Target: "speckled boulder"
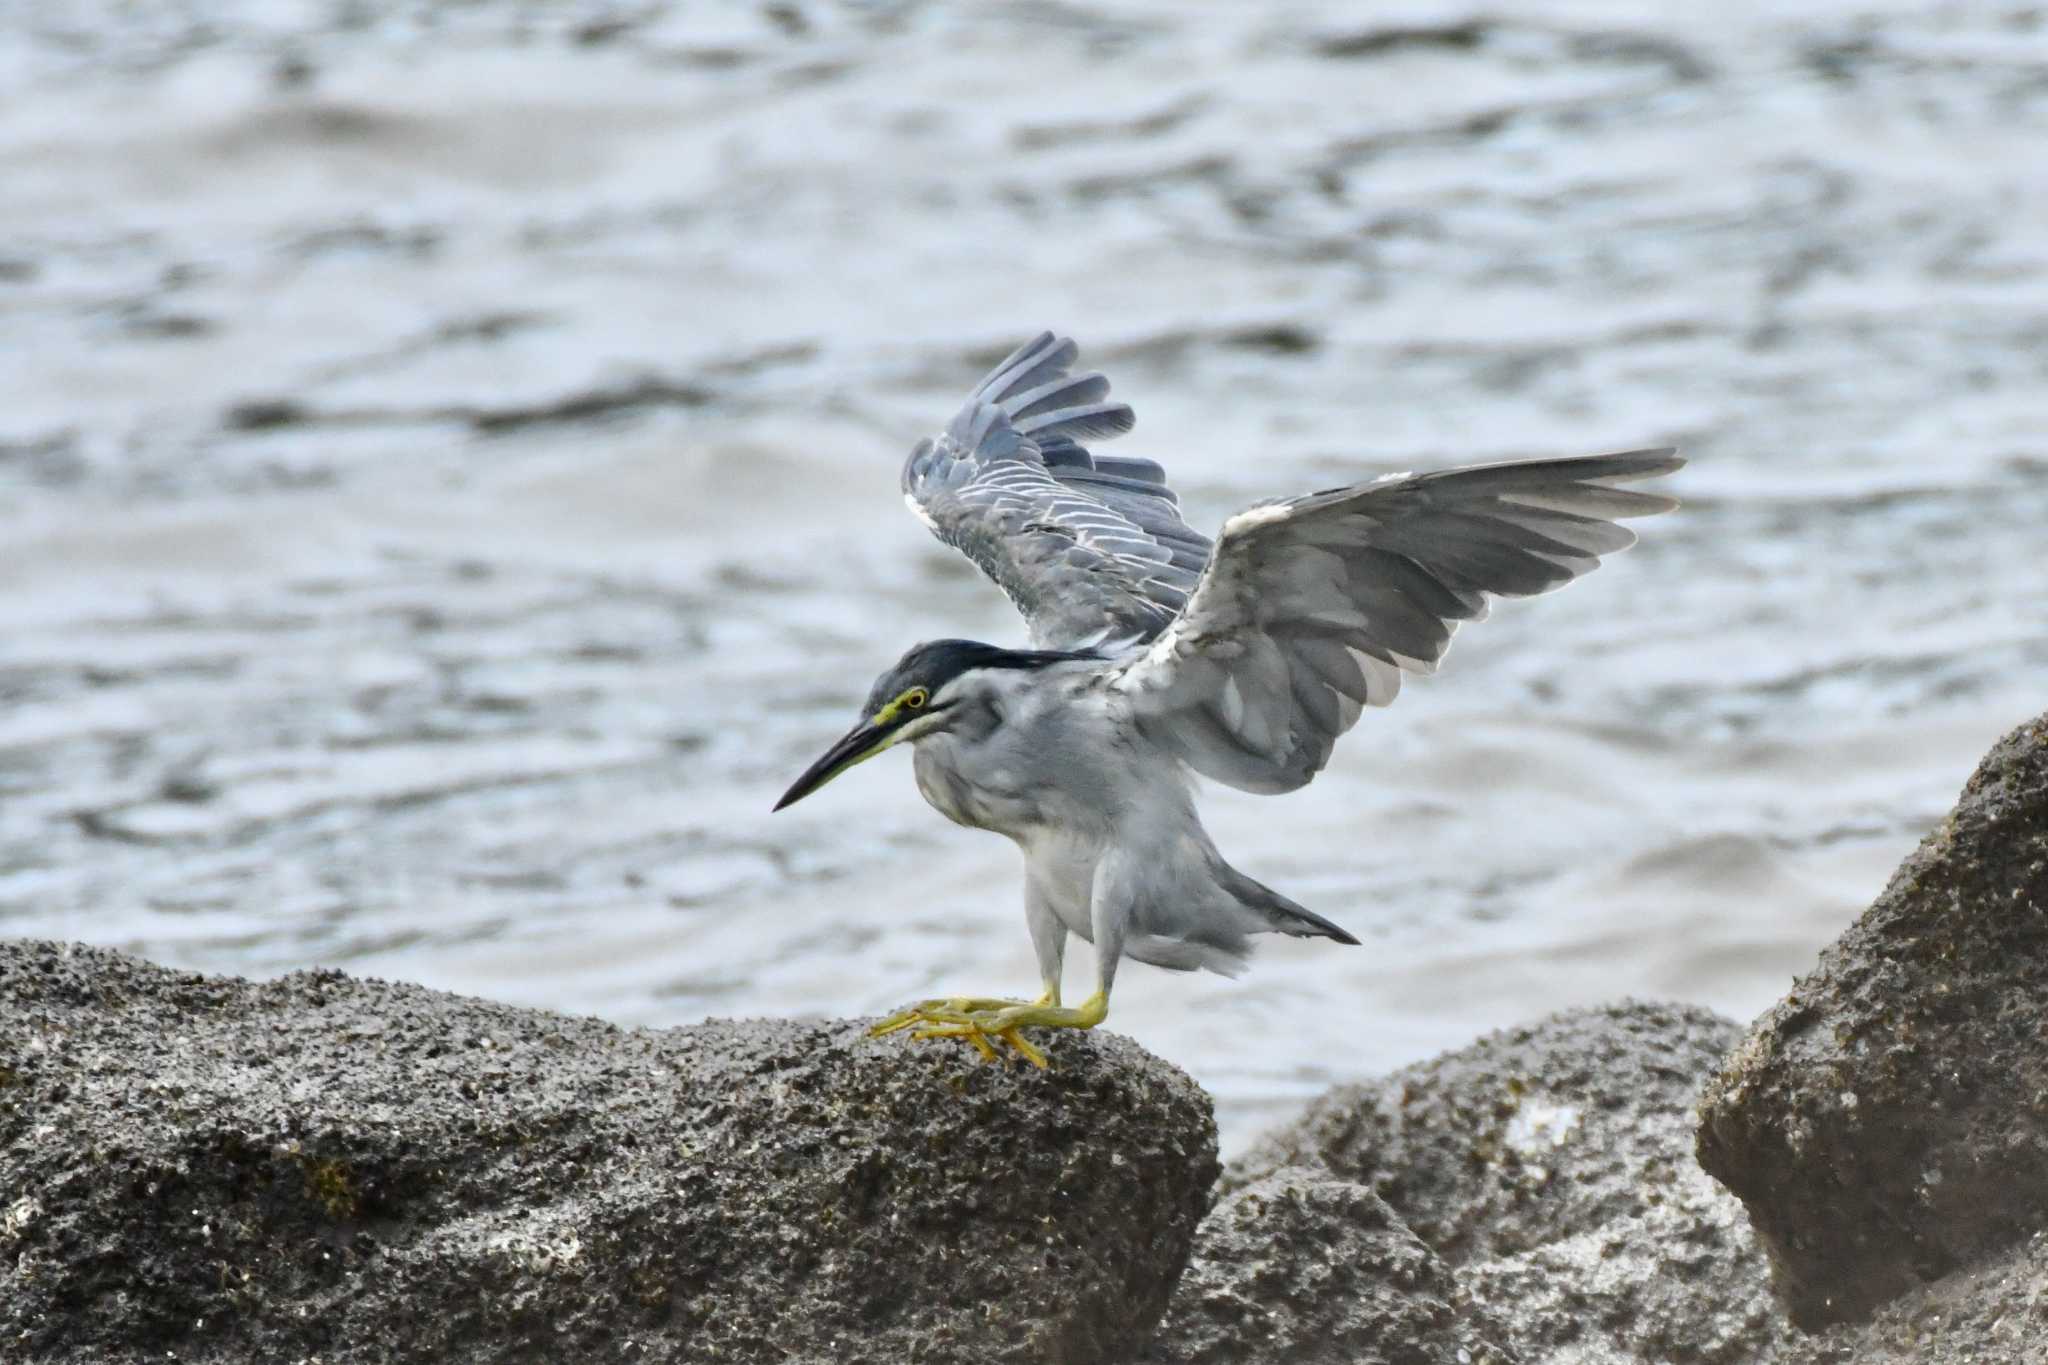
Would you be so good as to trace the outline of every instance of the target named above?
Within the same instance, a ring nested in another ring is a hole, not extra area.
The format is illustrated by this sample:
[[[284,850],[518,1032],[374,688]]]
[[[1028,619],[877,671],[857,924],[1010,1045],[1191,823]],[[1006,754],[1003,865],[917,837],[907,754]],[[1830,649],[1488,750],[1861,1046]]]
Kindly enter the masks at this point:
[[[1532,1361],[1573,1361],[1639,1365],[1761,1365],[1796,1334],[1769,1293],[1766,1258],[1747,1227],[1739,1205],[1696,1170],[1677,1179],[1638,1210],[1517,1254],[1469,1261],[1457,1270],[1464,1302],[1497,1323],[1496,1333]]]
[[[1876,1312],[1867,1322],[1836,1325],[1815,1337],[1802,1337],[1778,1365],[2039,1365],[2048,1360],[2048,1232],[2043,1232],[1937,1281],[1910,1290]]]
[[[1461,1306],[1450,1269],[1367,1188],[1313,1171],[1282,1169],[1224,1198],[1200,1228],[1195,1253],[1147,1360],[1176,1365],[1316,1365],[1337,1360],[1352,1365],[1510,1365],[1514,1358],[1486,1340],[1482,1317]]]
[[[1316,1102],[1302,1120],[1263,1139],[1226,1177],[1231,1188],[1288,1165],[1308,1164],[1371,1187],[1453,1268],[1469,1304],[1500,1323],[1500,1344],[1533,1359],[1730,1363],[1765,1359],[1785,1330],[1768,1288],[1768,1265],[1736,1202],[1698,1170],[1691,1153],[1691,1111],[1697,1090],[1739,1035],[1739,1026],[1701,1009],[1628,1003],[1559,1014],[1410,1068],[1372,1085],[1340,1087]]]
[[[1149,1339],[1185,1261],[1216,1170],[1210,1104],[1188,1078],[1115,1035],[1052,1038],[1053,1072],[982,1064],[963,1048],[865,1039],[858,1023],[724,1022],[646,1032],[323,972],[258,984],[172,972],[106,950],[0,942],[0,1358],[8,1361],[579,1361],[1125,1361]]]
[[[1695,1094],[1739,1036],[1739,1026],[1707,1011],[1687,1006],[1627,1003],[1555,1014],[1365,1084],[1338,1086],[1311,1104],[1301,1119],[1264,1137],[1225,1177],[1231,1187],[1286,1165],[1313,1165],[1374,1188],[1423,1239],[1454,1265],[1483,1256],[1517,1253],[1640,1210],[1692,1167],[1690,1116]]]
[[[1699,1161],[1742,1199],[1777,1262],[1779,1289],[1796,1320],[1809,1326],[1859,1317],[1911,1287],[2048,1226],[2048,716],[2007,735],[1978,768],[1949,817],[1900,868],[1881,897],[1779,1004],[1762,1017],[1703,1098],[1698,1136]]]

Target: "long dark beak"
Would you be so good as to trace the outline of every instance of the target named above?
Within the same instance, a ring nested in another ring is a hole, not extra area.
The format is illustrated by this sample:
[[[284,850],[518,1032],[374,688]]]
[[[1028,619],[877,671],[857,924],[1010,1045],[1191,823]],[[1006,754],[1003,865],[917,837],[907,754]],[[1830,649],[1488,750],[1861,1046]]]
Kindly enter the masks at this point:
[[[888,747],[895,734],[894,729],[879,727],[864,720],[838,741],[794,782],[772,808],[779,811],[818,789],[847,769]]]

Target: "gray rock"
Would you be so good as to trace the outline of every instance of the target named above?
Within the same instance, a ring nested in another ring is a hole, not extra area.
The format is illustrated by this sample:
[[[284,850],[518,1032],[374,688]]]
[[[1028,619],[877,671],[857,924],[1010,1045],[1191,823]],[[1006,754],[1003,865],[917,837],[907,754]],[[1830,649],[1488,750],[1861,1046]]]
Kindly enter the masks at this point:
[[[1533,1361],[1610,1365],[1761,1365],[1795,1335],[1768,1290],[1767,1262],[1735,1202],[1697,1171],[1673,1183],[1644,1208],[1518,1254],[1470,1261],[1457,1270],[1464,1301],[1499,1324],[1498,1335]]]
[[[0,942],[0,1357],[9,1361],[272,1360],[1078,1361],[1125,1360],[1145,1345],[1184,1264],[1216,1170],[1210,1104],[1187,1077],[1110,1034],[1051,1038],[1054,1071],[984,1065],[962,1048],[865,1039],[858,1022],[757,1021],[644,1032],[320,971],[262,984],[173,972],[103,950]]]
[[[1989,1362],[2036,1365],[2048,1362],[2048,1232],[2040,1232],[2024,1242],[1933,1283],[1912,1289],[1882,1308],[1867,1322],[1837,1325],[1815,1337],[1804,1339],[1783,1358],[1782,1365],[1985,1365]]]
[[[1510,1365],[1514,1358],[1485,1340],[1482,1322],[1458,1304],[1457,1286],[1448,1267],[1367,1188],[1313,1171],[1283,1169],[1225,1197],[1200,1227],[1195,1252],[1147,1360],[1186,1365],[1311,1365],[1335,1360],[1354,1365]]]
[[[1700,1163],[1742,1198],[1776,1262],[1778,1288],[1796,1321],[1809,1327],[1858,1317],[1912,1287],[2048,1225],[2048,716],[2008,735],[1984,760],[1949,817],[1900,868],[1880,898],[1780,1003],[1762,1017],[1703,1097],[1697,1140]]]
[[[1336,1087],[1312,1104],[1301,1119],[1265,1137],[1225,1175],[1231,1187],[1283,1166],[1309,1164],[1373,1187],[1422,1238],[1454,1265],[1483,1256],[1514,1254],[1642,1210],[1691,1167],[1689,1110],[1698,1088],[1739,1036],[1739,1026],[1701,1008],[1627,1003],[1559,1013],[1364,1084]]]
[[[1315,1103],[1301,1121],[1266,1138],[1225,1177],[1230,1189],[1289,1165],[1308,1164],[1371,1187],[1454,1269],[1468,1305],[1499,1322],[1501,1345],[1532,1358],[1594,1361],[1745,1362],[1766,1358],[1786,1331],[1769,1293],[1767,1263],[1736,1203],[1701,1172],[1691,1156],[1691,1107],[1696,1091],[1740,1033],[1737,1025],[1697,1008],[1630,1003],[1560,1014],[1402,1071],[1373,1085],[1341,1087]]]

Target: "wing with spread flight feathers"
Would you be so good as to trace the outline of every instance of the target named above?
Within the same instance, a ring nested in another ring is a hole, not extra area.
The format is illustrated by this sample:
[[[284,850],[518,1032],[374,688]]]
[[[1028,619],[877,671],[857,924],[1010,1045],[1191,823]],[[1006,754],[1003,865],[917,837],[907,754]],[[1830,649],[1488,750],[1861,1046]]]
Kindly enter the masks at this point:
[[[1254,507],[1228,519],[1198,584],[1175,620],[1113,680],[1143,727],[1205,776],[1254,792],[1284,792],[1307,784],[1366,706],[1392,702],[1403,672],[1433,673],[1459,623],[1484,617],[1490,595],[1525,596],[1560,587],[1636,541],[1618,519],[1669,511],[1677,500],[1620,486],[1677,470],[1685,462],[1670,449],[1589,457],[1505,463],[1393,478]]]
[[[1078,648],[1111,640],[1147,641],[1168,625],[1185,603],[1209,554],[1210,541],[1185,525],[1160,465],[1148,460],[1095,456],[1080,441],[1116,436],[1130,429],[1135,419],[1128,405],[1107,401],[1108,381],[1097,373],[1070,374],[1079,347],[1048,331],[1017,349],[984,378],[943,433],[918,444],[903,467],[902,484],[907,503],[940,540],[960,550],[1005,591],[1026,619],[1034,643],[1041,648]]]

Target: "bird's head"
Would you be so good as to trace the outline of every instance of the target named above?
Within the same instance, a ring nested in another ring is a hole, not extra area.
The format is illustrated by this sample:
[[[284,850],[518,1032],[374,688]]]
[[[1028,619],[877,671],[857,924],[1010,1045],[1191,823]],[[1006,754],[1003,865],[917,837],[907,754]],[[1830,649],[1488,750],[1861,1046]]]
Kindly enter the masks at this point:
[[[939,640],[916,645],[876,680],[862,709],[861,719],[796,780],[773,808],[778,811],[813,792],[849,768],[904,740],[914,741],[942,731],[955,721],[966,703],[983,692],[977,684],[990,669],[1034,668],[1083,656],[1046,651],[1017,651],[966,640]]]

